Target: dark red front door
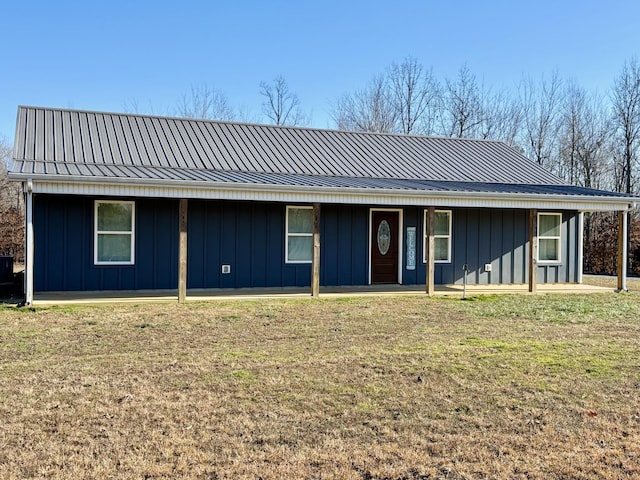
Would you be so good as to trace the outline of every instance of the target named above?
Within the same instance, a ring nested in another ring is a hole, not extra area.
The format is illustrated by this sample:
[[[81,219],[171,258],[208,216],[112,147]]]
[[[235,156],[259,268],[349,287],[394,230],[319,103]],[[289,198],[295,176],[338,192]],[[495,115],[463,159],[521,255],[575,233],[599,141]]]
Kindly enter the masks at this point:
[[[398,283],[398,247],[399,243],[398,234],[398,220],[399,216],[398,212],[380,211],[372,211],[371,254],[371,283]]]

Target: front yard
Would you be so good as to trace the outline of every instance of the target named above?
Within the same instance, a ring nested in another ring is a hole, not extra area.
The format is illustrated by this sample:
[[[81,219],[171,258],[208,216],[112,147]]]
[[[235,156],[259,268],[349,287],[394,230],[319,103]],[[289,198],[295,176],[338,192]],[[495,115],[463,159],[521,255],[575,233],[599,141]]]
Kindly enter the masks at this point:
[[[0,306],[0,478],[235,478],[459,479],[502,478],[620,479],[640,478],[640,297],[636,294],[600,295],[513,295],[478,297],[467,300],[414,296],[320,300],[215,301],[207,303],[75,306],[28,309]]]

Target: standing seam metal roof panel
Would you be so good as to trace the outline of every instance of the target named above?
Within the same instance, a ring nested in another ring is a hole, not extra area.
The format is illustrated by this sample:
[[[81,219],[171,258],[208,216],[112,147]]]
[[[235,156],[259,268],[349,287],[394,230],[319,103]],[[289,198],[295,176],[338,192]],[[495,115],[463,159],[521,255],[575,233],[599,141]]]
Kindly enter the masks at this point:
[[[260,154],[263,159],[266,166],[265,171],[270,172],[275,172],[279,170],[277,161],[279,161],[276,154],[271,149],[269,145],[263,139],[261,131],[254,126],[248,126],[252,134],[254,147]]]
[[[253,171],[255,170],[255,166],[252,166],[249,162],[245,162],[245,156],[241,154],[242,149],[230,128],[229,125],[223,124],[219,124],[219,130],[222,138],[228,146],[228,150],[231,154],[231,158],[237,166],[235,169]]]
[[[55,136],[53,133],[54,129],[53,116],[53,111],[44,111],[45,119],[45,129],[49,132],[48,139],[45,143],[44,148],[45,149],[44,156],[45,160],[54,161]]]
[[[309,152],[305,146],[304,142],[301,142],[299,137],[295,134],[292,128],[282,129],[282,134],[286,139],[287,142],[295,152],[295,156],[298,164],[301,165],[302,170],[308,170],[310,165],[317,167],[319,172],[326,172],[326,170],[320,162],[314,162],[310,156],[309,158]]]
[[[88,117],[88,122],[89,130],[92,140],[91,144],[92,146],[92,152],[95,163],[105,163],[102,152],[101,137],[98,132],[97,118],[95,114],[89,114]]]
[[[317,171],[330,176],[341,175],[345,175],[348,171],[343,162],[329,162],[323,161],[319,162],[318,159],[321,155],[322,146],[321,146],[317,132],[311,130],[307,131],[292,129],[292,135],[295,135],[300,146],[306,153],[306,161],[308,165],[313,165],[316,167]]]
[[[154,165],[154,160],[151,154],[152,152],[152,146],[145,142],[141,131],[138,124],[137,117],[128,117],[126,124],[128,132],[128,136],[135,146],[135,149],[137,156],[140,160],[140,165],[146,165],[144,166]]]
[[[111,155],[112,155],[112,163],[118,165],[125,165],[125,161],[124,156],[122,152],[123,148],[117,134],[116,127],[116,123],[115,119],[113,115],[105,116],[105,127],[107,132]]]
[[[320,167],[321,163],[306,165],[293,149],[292,144],[283,137],[283,133],[286,131],[287,127],[283,127],[282,131],[278,131],[278,137],[274,130],[265,129],[265,133],[270,139],[271,143],[281,152],[281,160],[284,164],[286,169],[291,169],[293,172],[302,174],[307,172],[310,168],[314,169],[314,173],[321,173]]]
[[[234,162],[233,156],[224,140],[224,136],[220,130],[220,124],[210,123],[212,124],[205,124],[213,139],[216,147],[220,153],[219,161],[223,163],[221,170],[234,170],[239,167]]]
[[[257,165],[260,171],[268,170],[268,165],[255,148],[254,143],[251,136],[246,133],[249,133],[235,128],[229,128],[229,132],[237,143],[238,147],[242,153],[242,156],[246,158],[254,158]]]
[[[369,177],[376,174],[380,171],[379,166],[381,155],[376,145],[373,145],[368,142],[364,141],[359,132],[355,132],[338,138],[346,149],[341,152],[341,163],[343,167],[340,175],[349,175],[354,174],[362,178]],[[316,132],[320,142],[324,140],[321,132]]]
[[[275,150],[270,138],[267,137],[262,129],[256,128],[255,131],[256,141],[261,147],[264,150],[265,154],[269,159],[269,163],[270,167],[268,172],[276,172],[281,171],[286,168],[280,153]]]
[[[176,138],[176,133],[174,129],[174,121],[171,119],[163,119],[160,123],[163,135],[167,142],[172,156],[168,158],[174,161],[170,164],[183,168],[186,168],[186,162],[183,156]]]
[[[79,116],[79,120],[81,131],[81,142],[83,151],[83,155],[86,162],[93,163],[98,163],[95,158],[93,154],[93,145],[91,133],[89,127],[89,118],[90,114]]]
[[[366,176],[372,173],[367,171],[366,164],[363,160],[368,157],[369,161],[374,160],[374,156],[367,154],[366,150],[360,145],[350,142],[352,136],[346,135],[338,142],[334,135],[320,135],[319,132],[315,132],[318,143],[322,146],[322,150],[327,151],[335,152],[334,156],[335,160],[332,164],[333,167],[339,166],[339,170],[333,170],[334,175],[347,175],[351,172],[361,176]]]
[[[139,118],[137,121],[137,125],[144,143],[148,143],[147,152],[153,155],[151,163],[153,165],[158,165],[162,164],[164,155],[161,144],[152,124],[145,118]]]
[[[88,163],[85,156],[82,147],[82,131],[80,127],[80,119],[79,121],[80,114],[77,112],[70,112],[69,119],[71,142],[73,150],[73,154],[74,158],[80,159],[81,163]]]
[[[44,132],[40,132],[36,131],[35,124],[35,112],[29,112],[29,114],[25,115],[26,119],[26,127],[27,129],[25,137],[25,146],[24,144],[25,157],[29,159],[36,159],[35,150],[36,139],[35,137],[39,134],[44,135]]]
[[[36,113],[35,125],[36,131],[46,132],[46,125],[44,121],[44,111],[38,110]],[[45,141],[36,141],[34,148],[34,154],[36,158],[44,158],[44,151]]]
[[[208,127],[209,125],[203,122],[194,122],[194,128],[198,135],[205,151],[203,162],[203,168],[208,169],[208,168],[215,169],[229,169],[229,167],[223,159],[223,155],[217,145],[213,134],[209,131]]]
[[[326,166],[330,175],[334,176],[343,175],[350,171],[348,161],[341,156],[336,148],[328,148],[329,146],[328,139],[317,131],[306,132],[306,136],[313,136],[318,149],[313,151],[315,159],[314,166],[316,170],[311,173],[316,174],[321,174],[320,164]],[[361,174],[361,172],[358,168],[356,171],[352,170],[352,173]]]
[[[206,169],[206,158],[207,154],[205,151],[205,147],[206,143],[204,143],[201,135],[197,127],[197,122],[188,122],[184,124],[185,134],[190,140],[192,149],[196,152],[192,160],[194,163],[195,168],[202,169]]]
[[[166,135],[164,133],[163,122],[155,122],[149,121],[149,129],[150,134],[159,144],[159,152],[162,152],[158,157],[158,166],[173,164],[172,159],[174,155]]]
[[[191,122],[176,122],[175,124],[180,137],[180,142],[184,147],[183,151],[188,168],[199,168],[198,165],[201,160],[200,155],[195,148],[193,140],[193,135],[189,135],[187,129]]]
[[[252,149],[254,150],[261,160],[264,166],[262,171],[271,172],[278,171],[278,169],[275,162],[277,161],[273,152],[265,148],[264,142],[258,141],[260,137],[258,130],[253,126],[248,126],[248,136],[247,140],[250,144]]]
[[[294,134],[292,128],[283,128],[280,134],[292,153],[292,157],[300,167],[300,173],[307,173],[311,167],[318,175],[330,175],[335,167],[335,164],[328,165],[327,162],[314,160],[314,152],[308,143],[299,140],[298,136]]]
[[[411,171],[407,164],[407,157],[409,157],[409,150],[404,148],[404,146],[394,145],[395,141],[395,138],[390,136],[381,136],[379,142],[372,142],[372,138],[367,137],[367,141],[371,143],[375,147],[381,150],[381,154],[379,156],[379,176],[386,176],[393,175],[393,171],[396,170],[399,175],[407,178],[411,178],[415,176],[415,172]],[[389,152],[394,150],[398,152],[398,156],[402,159],[397,165],[391,166],[389,160]]]
[[[113,124],[113,128],[114,134],[118,147],[118,151],[123,165],[138,165],[133,160],[129,152],[129,148],[123,128],[121,116],[117,115],[112,115],[111,117]]]
[[[301,159],[308,171],[312,166],[318,174],[325,175],[332,175],[336,173],[341,166],[335,162],[327,164],[327,162],[322,161],[318,161],[318,148],[316,139],[314,139],[311,131],[305,131],[293,129],[288,129],[284,132],[290,139],[291,144],[300,152]]]

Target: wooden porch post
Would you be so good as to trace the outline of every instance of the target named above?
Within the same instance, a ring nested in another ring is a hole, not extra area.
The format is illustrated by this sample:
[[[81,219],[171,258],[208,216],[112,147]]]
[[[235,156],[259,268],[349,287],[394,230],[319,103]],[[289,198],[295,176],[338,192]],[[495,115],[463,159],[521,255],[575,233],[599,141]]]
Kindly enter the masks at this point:
[[[179,253],[178,286],[178,302],[183,304],[186,300],[187,274],[187,219],[188,199],[179,199]]]
[[[427,207],[427,213],[426,228],[427,238],[425,243],[426,275],[426,294],[430,296],[435,293],[434,275],[435,259],[435,243],[434,239],[435,217],[435,207]]]
[[[577,283],[582,285],[583,281],[583,274],[584,252],[584,212],[579,212],[578,217],[578,260]]]
[[[537,293],[537,264],[538,252],[537,209],[530,209],[529,216],[529,257],[528,261],[529,271],[529,293]]]
[[[313,243],[312,266],[311,291],[312,297],[317,298],[319,297],[320,283],[320,212],[321,208],[319,203],[313,203],[313,225],[312,233]]]
[[[627,246],[628,230],[627,211],[620,211],[618,214],[618,244],[617,267],[617,291],[620,292],[627,291]]]

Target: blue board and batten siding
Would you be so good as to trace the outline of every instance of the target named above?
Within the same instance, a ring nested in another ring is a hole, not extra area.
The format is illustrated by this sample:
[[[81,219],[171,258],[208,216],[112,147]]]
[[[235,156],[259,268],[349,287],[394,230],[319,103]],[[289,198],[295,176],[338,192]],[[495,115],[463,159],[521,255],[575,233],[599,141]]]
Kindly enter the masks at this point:
[[[218,201],[189,201],[188,251],[189,263],[187,271],[189,288],[228,288],[310,286],[311,270],[310,264],[286,263],[284,247],[286,206],[281,204]],[[365,285],[368,280],[368,249],[368,211],[366,207],[335,205],[323,205],[321,217],[322,247],[321,252],[321,285]],[[229,265],[231,273],[221,274],[221,265]]]
[[[177,289],[178,265],[178,201],[165,199],[135,199],[135,265],[94,265],[94,198],[36,195],[34,203],[35,250],[35,291],[51,291]],[[190,200],[188,208],[188,288],[227,288],[309,286],[311,273],[310,264],[287,264],[284,257],[286,205],[278,203]],[[434,281],[438,284],[463,283],[463,264],[468,264],[467,283],[472,284],[526,284],[528,264],[528,210],[452,209],[452,263],[436,263]],[[369,280],[369,206],[324,204],[321,211],[321,285],[366,285]],[[578,222],[576,212],[563,212],[562,237],[562,260],[560,264],[538,266],[538,281],[553,283],[576,282],[578,274]],[[416,228],[416,269],[406,269],[407,245],[403,240],[402,265],[402,284],[424,284],[426,276],[423,254],[424,208],[408,207],[402,210],[403,237],[408,227]],[[222,265],[230,265],[230,273],[221,273]],[[485,272],[485,264],[491,264],[491,272]]]
[[[177,288],[178,263],[178,206],[176,200],[156,199],[135,199],[135,265],[94,265],[94,220],[95,198],[35,195],[34,200],[34,282],[36,291],[80,291],[113,290],[170,289]]]

